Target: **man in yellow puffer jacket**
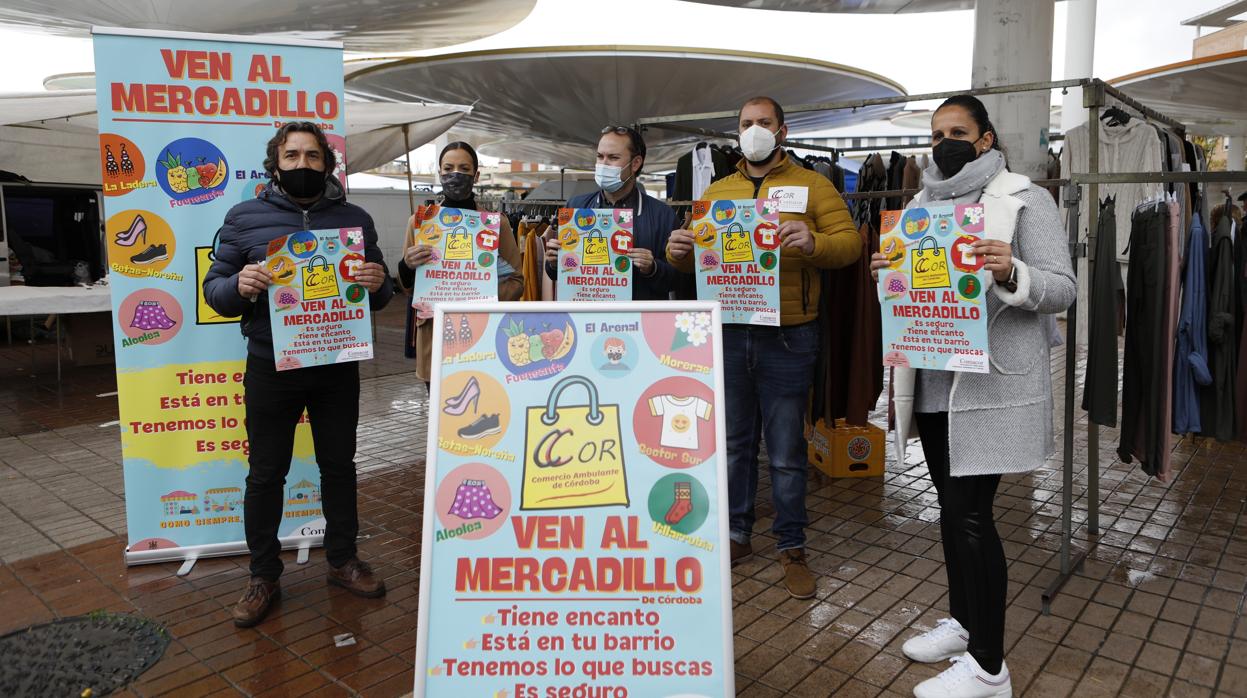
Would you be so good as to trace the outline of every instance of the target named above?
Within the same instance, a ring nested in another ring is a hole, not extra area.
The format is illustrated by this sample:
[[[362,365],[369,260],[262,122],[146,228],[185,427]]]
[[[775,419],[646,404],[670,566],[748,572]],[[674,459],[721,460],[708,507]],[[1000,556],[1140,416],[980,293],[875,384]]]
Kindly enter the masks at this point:
[[[781,106],[768,96],[748,100],[739,113],[740,145],[744,156],[734,174],[711,184],[701,198],[706,200],[780,198],[780,236],[783,244],[780,265],[781,328],[725,324],[723,336],[731,554],[734,563],[752,553],[751,541],[758,474],[758,450],[763,435],[767,444],[775,515],[772,529],[777,540],[787,591],[796,598],[811,598],[815,592],[815,581],[804,559],[805,528],[808,523],[805,500],[808,465],[804,423],[819,347],[818,314],[821,270],[847,266],[858,259],[863,246],[843,200],[828,179],[791,161],[781,146],[788,133]],[[667,247],[667,259],[680,271],[693,272],[693,234],[686,229],[672,232]]]

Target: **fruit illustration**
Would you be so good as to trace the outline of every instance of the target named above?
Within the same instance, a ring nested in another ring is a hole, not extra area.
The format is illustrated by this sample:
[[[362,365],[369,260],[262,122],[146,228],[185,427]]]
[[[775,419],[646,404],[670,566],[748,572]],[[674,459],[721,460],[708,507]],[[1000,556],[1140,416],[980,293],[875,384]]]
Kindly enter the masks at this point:
[[[554,330],[551,332],[557,332],[560,339],[558,346],[548,357],[551,361],[559,360],[567,356],[571,351],[574,345],[575,339],[575,333],[572,325],[568,322],[562,330]]]
[[[211,189],[217,187],[225,180],[226,174],[226,168],[223,160],[218,159],[216,165],[204,165],[204,168],[211,167],[212,176],[208,178],[208,183],[205,187]],[[203,173],[201,173],[201,183],[205,179]]]
[[[529,358],[530,362],[538,362],[545,359],[544,350],[544,345],[540,334],[536,333],[528,336],[529,346]]]
[[[189,191],[187,168],[181,165],[180,158],[167,150],[165,154],[165,159],[159,163],[167,169],[166,177],[170,188],[177,193],[184,193]]]
[[[193,190],[202,188],[199,171],[195,166],[185,167],[188,189]]]
[[[218,165],[213,163],[203,163],[201,158],[201,163],[193,168],[197,171],[200,183],[207,189],[215,177],[218,170]]]
[[[543,356],[547,359],[552,359],[554,355],[563,343],[564,335],[563,330],[557,329],[552,329],[540,334],[541,340],[543,347]]]
[[[513,319],[504,331],[507,337],[507,350],[509,359],[517,366],[524,366],[531,363],[530,350],[530,338],[525,332],[523,324]]]

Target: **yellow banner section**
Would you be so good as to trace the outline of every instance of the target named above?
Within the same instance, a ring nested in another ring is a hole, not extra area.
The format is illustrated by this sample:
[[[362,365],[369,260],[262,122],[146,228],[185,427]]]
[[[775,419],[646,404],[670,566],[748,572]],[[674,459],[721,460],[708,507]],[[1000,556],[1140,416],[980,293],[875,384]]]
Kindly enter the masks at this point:
[[[163,468],[182,469],[207,463],[232,460],[246,461],[250,451],[246,431],[243,377],[245,360],[190,364],[171,364],[149,369],[118,372],[118,395],[123,458],[142,459]],[[314,450],[305,414],[297,428],[293,457],[312,458]]]

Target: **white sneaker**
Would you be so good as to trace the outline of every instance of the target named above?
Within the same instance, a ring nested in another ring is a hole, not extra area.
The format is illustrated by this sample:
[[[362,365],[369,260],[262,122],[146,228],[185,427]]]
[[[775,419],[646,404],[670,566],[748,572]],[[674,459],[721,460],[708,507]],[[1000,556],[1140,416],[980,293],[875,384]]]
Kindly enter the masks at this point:
[[[968,648],[968,632],[954,619],[947,618],[939,620],[934,629],[905,641],[902,648],[904,654],[913,661],[924,663],[942,662],[967,652]]]
[[[1007,666],[1003,663],[999,674],[993,675],[986,673],[969,653],[952,658],[952,666],[940,674],[917,685],[914,690],[914,698],[1012,698],[1011,681]]]

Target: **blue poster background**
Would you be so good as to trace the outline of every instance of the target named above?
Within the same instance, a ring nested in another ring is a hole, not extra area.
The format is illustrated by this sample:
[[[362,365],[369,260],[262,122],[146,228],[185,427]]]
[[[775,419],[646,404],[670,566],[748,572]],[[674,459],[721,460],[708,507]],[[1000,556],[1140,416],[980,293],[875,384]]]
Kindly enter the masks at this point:
[[[268,179],[263,169],[266,144],[280,122],[306,118],[322,125],[339,157],[338,177],[345,176],[345,126],[342,110],[342,52],[340,46],[313,42],[271,43],[235,37],[97,29],[94,35],[106,240],[112,298],[128,535],[127,560],[132,563],[184,557],[186,547],[216,546],[203,554],[245,552],[241,504],[249,452],[242,399],[245,346],[236,318],[221,317],[205,304],[199,287],[211,263],[216,233],[232,205],[253,197]],[[283,538],[317,537],[322,533],[319,480],[306,424],[300,425],[285,495],[286,513],[278,533]]]
[[[423,551],[421,616],[415,693],[419,695],[545,696],[578,686],[617,687],[634,696],[720,696],[732,693],[733,679],[722,419],[719,326],[711,304],[666,304],[642,311],[609,310],[610,304],[557,303],[505,312],[501,304],[482,311],[465,304],[439,307],[437,324],[462,330],[435,345],[441,372],[433,381]]]

